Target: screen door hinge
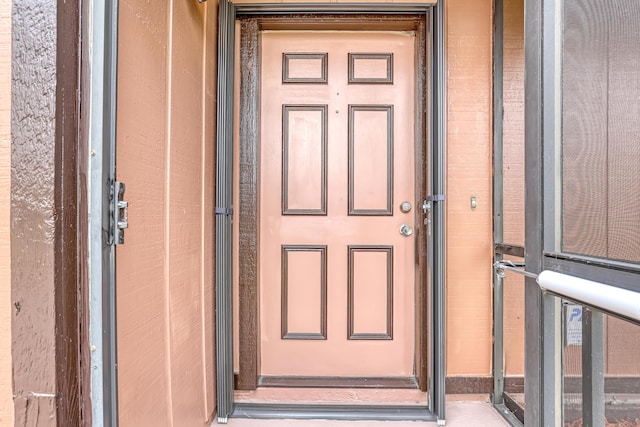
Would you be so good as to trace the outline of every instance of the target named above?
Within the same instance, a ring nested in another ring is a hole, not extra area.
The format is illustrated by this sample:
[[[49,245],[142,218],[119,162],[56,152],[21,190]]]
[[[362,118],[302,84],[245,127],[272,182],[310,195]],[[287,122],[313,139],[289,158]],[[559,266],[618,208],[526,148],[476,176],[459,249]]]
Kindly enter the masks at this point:
[[[125,184],[116,181],[112,183],[111,192],[111,244],[117,245],[124,244],[124,230],[128,228],[128,202],[124,200]]]

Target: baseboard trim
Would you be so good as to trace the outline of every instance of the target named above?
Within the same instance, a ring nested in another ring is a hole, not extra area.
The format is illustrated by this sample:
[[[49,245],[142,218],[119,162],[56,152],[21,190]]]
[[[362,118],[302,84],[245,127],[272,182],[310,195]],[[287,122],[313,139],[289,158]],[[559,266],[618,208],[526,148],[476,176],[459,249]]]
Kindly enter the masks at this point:
[[[640,394],[640,376],[630,376],[608,377],[605,376],[604,383],[604,392],[608,394]],[[564,393],[582,393],[582,377],[565,376],[563,380]]]
[[[446,394],[488,394],[493,393],[493,378],[489,376],[450,376],[446,378]],[[505,391],[512,393],[524,393],[524,377],[518,376],[514,376],[512,377],[505,377]]]
[[[445,387],[446,385],[446,394],[485,394],[492,393],[493,389],[493,377],[473,376],[450,376],[452,377],[446,377]]]

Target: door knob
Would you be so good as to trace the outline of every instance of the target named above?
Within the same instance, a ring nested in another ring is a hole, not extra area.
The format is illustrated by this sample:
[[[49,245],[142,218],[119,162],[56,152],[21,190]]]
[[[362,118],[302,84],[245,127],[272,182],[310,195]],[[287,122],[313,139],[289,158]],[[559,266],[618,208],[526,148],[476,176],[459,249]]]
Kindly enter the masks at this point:
[[[413,233],[413,229],[410,225],[404,224],[400,226],[400,234],[404,235],[405,236],[411,236]]]

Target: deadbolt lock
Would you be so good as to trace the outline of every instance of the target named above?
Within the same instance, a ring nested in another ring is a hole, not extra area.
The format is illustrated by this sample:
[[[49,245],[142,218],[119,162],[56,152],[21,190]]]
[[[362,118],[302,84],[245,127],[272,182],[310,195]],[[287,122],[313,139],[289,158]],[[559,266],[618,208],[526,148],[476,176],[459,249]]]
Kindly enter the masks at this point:
[[[410,212],[412,208],[412,206],[410,202],[405,201],[401,203],[400,208],[401,212],[406,213]]]

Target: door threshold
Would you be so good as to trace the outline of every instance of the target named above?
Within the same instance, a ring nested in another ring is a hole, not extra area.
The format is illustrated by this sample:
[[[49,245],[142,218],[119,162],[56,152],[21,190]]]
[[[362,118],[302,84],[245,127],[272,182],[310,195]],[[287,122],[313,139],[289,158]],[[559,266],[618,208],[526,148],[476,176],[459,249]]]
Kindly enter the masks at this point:
[[[236,418],[269,419],[312,419],[386,421],[437,421],[436,417],[426,406],[366,405],[332,405],[310,404],[262,404],[236,403],[231,417]]]
[[[428,403],[428,393],[415,389],[386,389],[364,388],[299,388],[261,387],[255,390],[236,390],[234,394],[234,401],[239,404],[264,405],[268,404],[291,405],[308,405],[329,406],[333,405],[367,407],[371,406],[388,407],[426,407]]]

